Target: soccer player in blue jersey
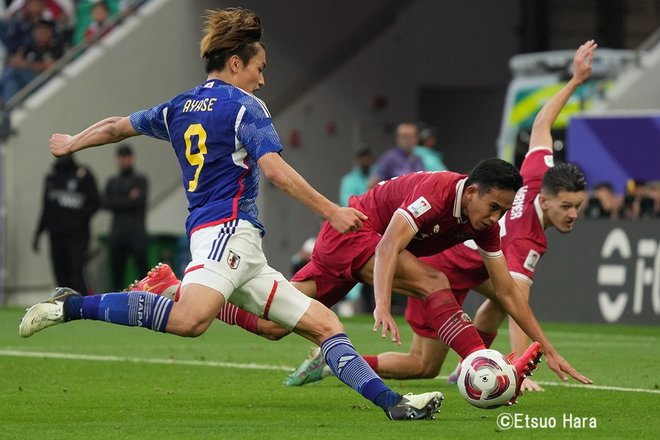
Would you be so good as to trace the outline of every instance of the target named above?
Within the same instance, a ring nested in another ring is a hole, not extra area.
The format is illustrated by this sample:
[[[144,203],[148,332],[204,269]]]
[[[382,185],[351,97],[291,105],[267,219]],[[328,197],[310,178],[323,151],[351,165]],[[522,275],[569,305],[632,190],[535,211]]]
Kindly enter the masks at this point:
[[[74,135],[54,134],[50,140],[51,153],[59,157],[87,148],[116,142],[142,134],[171,142],[181,167],[183,184],[189,201],[189,214],[186,224],[193,259],[186,269],[178,302],[144,291],[113,293],[84,297],[67,288],[57,288],[49,300],[28,308],[19,328],[20,336],[27,337],[47,327],[72,320],[87,319],[148,328],[182,336],[194,337],[203,334],[227,301],[290,329],[320,346],[326,361],[338,378],[383,409],[390,419],[427,419],[438,411],[442,398],[439,392],[402,396],[388,388],[354,349],[336,315],[320,303],[299,292],[278,272],[268,266],[260,244],[265,229],[258,219],[256,203],[260,171],[274,184],[324,218],[342,234],[360,228],[367,216],[352,208],[340,208],[317,192],[280,157],[282,147],[265,104],[252,94],[264,85],[265,47],[261,40],[261,20],[252,12],[241,8],[207,11],[204,35],[200,47],[208,75],[204,83],[168,101],[126,117],[107,118]]]

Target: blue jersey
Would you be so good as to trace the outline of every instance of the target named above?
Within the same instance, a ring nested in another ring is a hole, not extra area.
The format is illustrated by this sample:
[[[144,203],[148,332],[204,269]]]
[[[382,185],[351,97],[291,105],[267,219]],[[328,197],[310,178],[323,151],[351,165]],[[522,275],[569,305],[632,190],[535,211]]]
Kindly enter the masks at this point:
[[[197,229],[223,223],[236,218],[247,220],[263,231],[263,225],[258,221],[257,200],[260,172],[256,162],[262,155],[273,152],[280,153],[282,147],[265,104],[254,96],[219,80],[213,79],[177,96],[169,101],[130,115],[130,121],[134,129],[141,134],[168,141],[172,144],[182,171],[182,181],[189,204],[189,214],[185,225],[189,236]]]

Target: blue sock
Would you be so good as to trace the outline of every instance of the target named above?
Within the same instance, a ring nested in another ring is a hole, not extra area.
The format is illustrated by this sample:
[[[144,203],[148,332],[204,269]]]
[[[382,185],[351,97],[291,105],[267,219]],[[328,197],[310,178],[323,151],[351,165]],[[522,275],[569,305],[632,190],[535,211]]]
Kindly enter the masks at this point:
[[[171,309],[174,302],[167,298],[148,292],[135,292],[124,293],[110,293],[81,297],[73,296],[67,297],[64,304],[66,321],[72,320],[87,319],[104,321],[122,325],[150,328],[156,331],[165,332],[165,330]]]
[[[336,377],[384,410],[400,401],[401,396],[386,386],[382,380],[356,351],[346,334],[340,333],[329,338],[320,345],[325,361]]]

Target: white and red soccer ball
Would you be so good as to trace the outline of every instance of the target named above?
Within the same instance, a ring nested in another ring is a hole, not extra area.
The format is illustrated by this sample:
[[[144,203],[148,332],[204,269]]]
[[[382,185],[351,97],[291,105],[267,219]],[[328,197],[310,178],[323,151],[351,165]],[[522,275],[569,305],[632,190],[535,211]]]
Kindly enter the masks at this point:
[[[509,359],[496,350],[484,349],[473,352],[461,362],[457,385],[462,396],[471,404],[479,408],[492,409],[506,404],[513,398],[517,385],[517,373],[514,366]]]

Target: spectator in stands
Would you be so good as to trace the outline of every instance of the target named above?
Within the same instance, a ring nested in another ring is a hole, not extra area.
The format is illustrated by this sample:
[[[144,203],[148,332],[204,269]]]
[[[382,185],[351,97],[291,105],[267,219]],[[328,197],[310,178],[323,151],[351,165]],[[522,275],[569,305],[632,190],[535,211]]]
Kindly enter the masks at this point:
[[[138,274],[144,274],[148,271],[147,256],[148,236],[146,231],[145,220],[148,186],[148,179],[143,175],[135,172],[133,149],[129,144],[122,144],[117,148],[116,155],[119,173],[110,179],[106,187],[104,202],[104,208],[109,210],[113,213],[113,217],[109,241],[109,248],[112,283],[112,288],[122,290],[126,285],[125,270],[128,257],[133,257]]]
[[[420,157],[424,165],[424,169],[428,171],[443,171],[447,169],[443,159],[442,153],[437,150],[437,131],[433,128],[428,127],[421,130],[419,136],[419,145],[416,146],[414,150],[414,154]]]
[[[33,240],[33,250],[39,253],[39,238],[42,232],[48,231],[51,245],[51,262],[58,286],[72,286],[83,295],[88,292],[83,269],[87,260],[90,234],[89,223],[92,216],[99,207],[99,196],[95,179],[88,167],[76,164],[73,155],[59,157],[45,180],[44,196],[40,219]]]
[[[654,199],[650,196],[649,191],[644,181],[631,179],[627,182],[626,191],[622,212],[623,217],[629,219],[651,218],[656,216]]]
[[[396,131],[396,146],[386,151],[379,159],[376,165],[376,170],[374,175],[370,181],[370,186],[374,186],[377,182],[401,175],[424,170],[424,165],[421,159],[413,153],[413,151],[418,142],[418,130],[415,124],[406,122],[398,125]]]
[[[37,24],[44,20],[53,21],[53,16],[46,8],[46,0],[24,0],[20,6],[18,2],[14,1],[7,10],[2,20],[0,20],[0,39],[4,45],[8,54],[13,54],[20,48],[29,45],[32,40],[32,31]]]
[[[84,38],[87,43],[89,43],[102,32],[102,37],[111,31],[111,27],[107,27],[110,19],[110,12],[107,4],[103,1],[99,1],[92,6],[91,15],[92,21],[87,28],[84,34]]]
[[[8,64],[0,78],[0,98],[5,102],[31,81],[55,63],[63,55],[63,49],[55,37],[55,32],[54,23],[49,21],[41,21],[32,29],[32,41],[28,44],[21,47],[10,57]]]
[[[645,186],[646,186],[646,195],[651,202],[652,200],[652,209],[649,209],[650,213],[649,217],[660,217],[660,180],[648,182]]]
[[[369,179],[372,174],[372,170],[374,161],[374,157],[370,148],[365,144],[360,144],[354,152],[354,165],[352,170],[343,176],[340,182],[339,197],[339,202],[340,206],[348,206],[348,201],[351,195],[360,195],[366,192],[369,187]]]
[[[611,184],[606,181],[595,186],[593,190],[585,211],[585,216],[588,218],[601,218],[618,219],[622,205],[622,200],[615,193]]]

